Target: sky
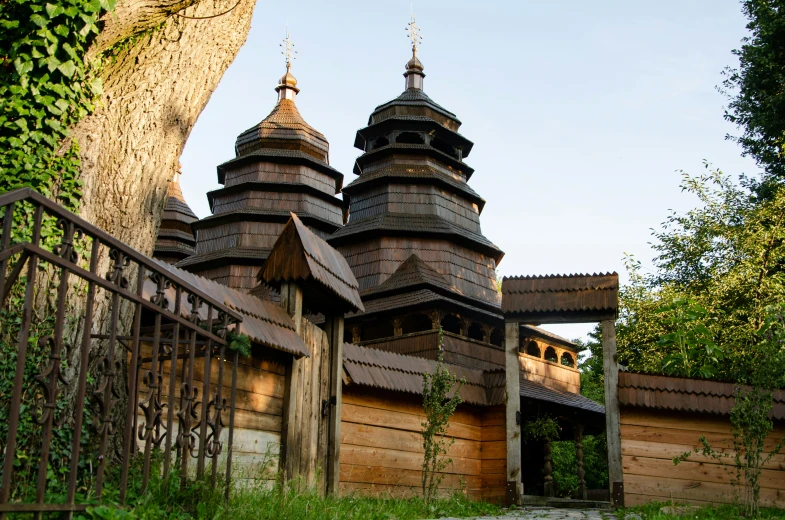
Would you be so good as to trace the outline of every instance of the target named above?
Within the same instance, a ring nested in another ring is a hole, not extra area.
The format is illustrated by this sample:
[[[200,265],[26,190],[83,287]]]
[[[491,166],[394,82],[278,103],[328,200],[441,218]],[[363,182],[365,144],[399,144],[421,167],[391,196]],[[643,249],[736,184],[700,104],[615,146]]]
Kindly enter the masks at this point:
[[[227,71],[191,133],[182,156],[184,197],[200,218],[210,214],[205,192],[218,188],[216,166],[234,157],[236,135],[264,119],[276,103],[275,87],[286,66],[279,46],[288,28],[298,53],[291,69],[301,90],[296,102],[303,118],[329,139],[331,165],[345,175],[344,186],[356,178],[350,171],[360,151],[353,147],[354,137],[375,107],[399,95],[404,89],[403,67],[412,54],[405,30],[412,9],[424,36],[418,54],[425,67],[425,93],[463,121],[460,132],[475,144],[466,162],[476,170],[469,183],[487,202],[481,216],[482,232],[506,253],[497,270],[503,276],[617,271],[625,283],[624,254],[632,254],[648,269],[652,269],[651,228],[658,228],[672,210],[682,212],[694,207],[696,200],[680,191],[681,171],[699,175],[706,161],[732,175],[757,173],[754,161],[740,156],[739,146],[724,137],[739,131],[722,117],[727,100],[718,90],[724,67],[738,64],[732,52],[748,32],[737,0],[549,1],[380,0],[258,1],[246,44]],[[584,336],[594,325],[545,326],[569,339]]]

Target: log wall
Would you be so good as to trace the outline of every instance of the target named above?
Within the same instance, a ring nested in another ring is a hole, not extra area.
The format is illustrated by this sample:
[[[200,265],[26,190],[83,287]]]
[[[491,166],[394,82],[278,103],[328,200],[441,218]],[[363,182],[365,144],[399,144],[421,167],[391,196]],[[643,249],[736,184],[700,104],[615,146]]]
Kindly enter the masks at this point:
[[[679,412],[668,412],[627,408],[621,408],[621,442],[624,479],[625,505],[632,506],[651,501],[672,501],[678,503],[727,503],[733,500],[734,490],[730,482],[735,473],[732,454],[725,466],[719,461],[696,454],[676,466],[671,460],[686,452],[701,449],[700,437],[704,435],[715,450],[721,448],[731,453],[732,439],[729,418],[715,415]],[[761,506],[785,508],[785,454],[780,453],[765,465],[761,477]],[[767,441],[765,449],[771,449],[776,443],[776,439],[785,438],[785,424],[780,423]]]
[[[421,491],[423,453],[421,432],[424,419],[421,397],[392,392],[372,391],[346,386],[343,391],[341,435],[340,494],[345,495],[356,494],[402,497],[419,495]],[[485,409],[460,407],[451,420],[448,434],[456,439],[447,455],[454,461],[446,470],[439,491],[443,496],[462,489],[472,498],[500,501],[505,498],[504,475],[506,459],[506,445],[504,441],[504,409],[500,407]]]

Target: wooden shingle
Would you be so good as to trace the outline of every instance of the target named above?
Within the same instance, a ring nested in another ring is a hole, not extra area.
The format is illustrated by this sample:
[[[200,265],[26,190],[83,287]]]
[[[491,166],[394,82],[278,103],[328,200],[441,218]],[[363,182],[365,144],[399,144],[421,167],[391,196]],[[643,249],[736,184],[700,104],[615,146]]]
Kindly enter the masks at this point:
[[[289,221],[278,238],[269,256],[259,271],[258,280],[276,288],[280,287],[281,283],[291,281],[304,283],[307,298],[309,294],[322,308],[311,310],[326,311],[329,307],[331,297],[338,304],[348,310],[356,312],[365,310],[359,294],[359,284],[343,256],[305,226],[293,212]]]

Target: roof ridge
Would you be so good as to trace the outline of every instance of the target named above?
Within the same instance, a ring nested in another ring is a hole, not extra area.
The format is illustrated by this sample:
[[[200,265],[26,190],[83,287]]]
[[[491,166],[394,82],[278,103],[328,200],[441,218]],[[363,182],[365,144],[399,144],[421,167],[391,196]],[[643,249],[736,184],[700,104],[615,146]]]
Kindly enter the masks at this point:
[[[587,273],[561,274],[531,275],[504,276],[501,280],[523,280],[546,279],[566,278],[583,277],[613,276],[618,276],[618,272],[599,273],[595,273],[591,274]]]

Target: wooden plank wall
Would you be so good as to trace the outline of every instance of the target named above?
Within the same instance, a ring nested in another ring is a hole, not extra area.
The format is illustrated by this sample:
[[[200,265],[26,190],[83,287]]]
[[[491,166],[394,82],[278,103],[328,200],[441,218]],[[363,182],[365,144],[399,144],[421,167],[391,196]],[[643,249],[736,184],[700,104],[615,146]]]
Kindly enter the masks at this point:
[[[732,456],[727,461],[727,465],[698,454],[675,466],[671,460],[687,451],[703,448],[698,438],[705,436],[711,445],[731,453],[732,437],[728,418],[717,415],[621,408],[621,441],[625,496],[625,505],[630,506],[650,501],[668,501],[701,504],[730,502],[733,498],[733,490],[730,481],[735,473]],[[785,453],[776,455],[764,468],[761,477],[761,506],[785,508]],[[785,438],[785,424],[780,423],[767,441],[766,450],[777,444],[775,440]]]
[[[239,479],[252,479],[273,480],[278,469],[284,385],[284,364],[268,359],[255,348],[250,358],[240,357],[238,365],[233,461],[233,475]],[[199,391],[198,401],[202,400],[202,383],[204,379],[204,359],[195,359],[194,382]],[[161,403],[167,403],[171,362],[164,362]],[[223,395],[227,400],[227,407],[231,392],[231,363],[227,360],[224,369],[224,380]],[[147,387],[142,381],[150,363],[145,363],[139,375],[140,400],[145,399]],[[229,418],[227,409],[224,416],[225,427],[221,436],[223,442],[224,458],[228,447],[228,430]],[[212,394],[218,381],[218,358],[211,361]],[[182,365],[178,363],[178,373],[176,379],[175,410],[179,410],[178,398],[180,390]],[[150,356],[152,344],[142,343],[143,356]],[[144,422],[143,414],[138,416],[138,425]],[[175,416],[173,427],[176,433],[178,424]],[[262,472],[261,464],[267,462],[266,471]],[[165,426],[167,412],[165,407],[163,422]],[[191,467],[195,469],[196,463],[192,462]]]
[[[521,352],[519,358],[522,373],[525,374],[525,378],[551,388],[576,394],[580,394],[580,372],[574,368],[536,358]]]
[[[487,502],[502,503],[506,500],[506,465],[507,461],[506,432],[506,410],[504,405],[482,409],[481,420],[481,498]]]
[[[341,435],[340,494],[345,495],[355,494],[406,497],[420,495],[423,457],[421,425],[425,419],[420,396],[345,386],[343,392]],[[459,407],[450,423],[448,434],[456,439],[447,455],[454,461],[446,470],[440,488],[440,495],[448,495],[458,490],[464,490],[471,498],[504,499],[504,465],[506,461],[506,445],[504,441],[504,409],[498,408],[481,410],[473,407]]]

